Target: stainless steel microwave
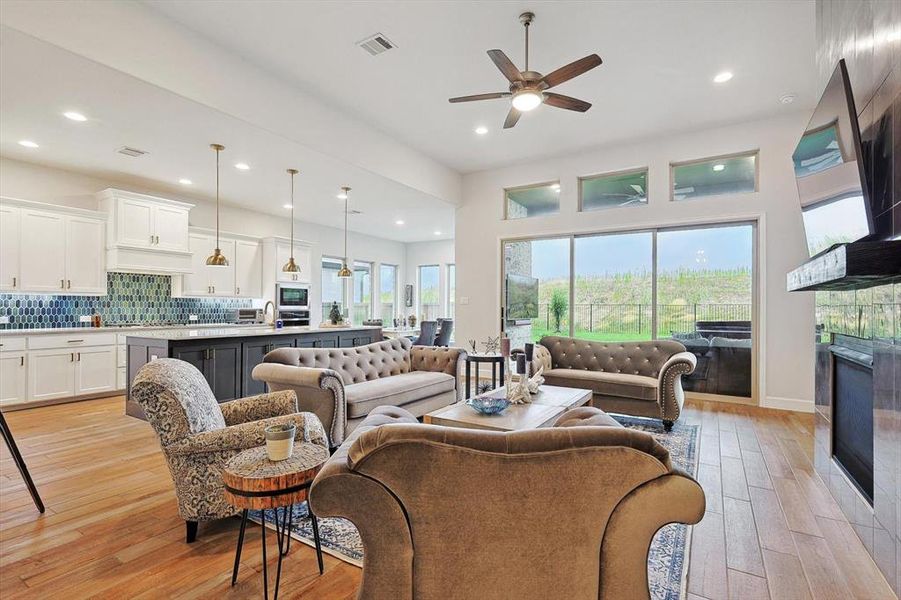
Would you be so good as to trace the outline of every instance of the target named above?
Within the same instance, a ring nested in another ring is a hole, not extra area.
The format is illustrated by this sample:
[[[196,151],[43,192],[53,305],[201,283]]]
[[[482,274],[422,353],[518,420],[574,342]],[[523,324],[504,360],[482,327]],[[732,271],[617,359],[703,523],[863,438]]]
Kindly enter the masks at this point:
[[[309,309],[309,286],[297,284],[276,284],[276,303],[279,310],[288,310]]]

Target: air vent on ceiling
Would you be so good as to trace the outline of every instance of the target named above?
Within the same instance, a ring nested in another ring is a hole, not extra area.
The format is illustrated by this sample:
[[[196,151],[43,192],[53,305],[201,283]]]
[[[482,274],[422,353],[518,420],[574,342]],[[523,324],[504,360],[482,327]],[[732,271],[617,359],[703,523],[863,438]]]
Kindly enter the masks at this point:
[[[396,48],[396,45],[380,33],[377,33],[357,43],[357,45],[373,56],[383,53],[391,49]]]
[[[124,146],[116,150],[119,153],[127,156],[134,157],[139,157],[148,153],[142,150],[126,146]]]
[[[363,212],[359,210],[353,209],[348,209],[348,214],[351,215],[358,215],[363,214]]]

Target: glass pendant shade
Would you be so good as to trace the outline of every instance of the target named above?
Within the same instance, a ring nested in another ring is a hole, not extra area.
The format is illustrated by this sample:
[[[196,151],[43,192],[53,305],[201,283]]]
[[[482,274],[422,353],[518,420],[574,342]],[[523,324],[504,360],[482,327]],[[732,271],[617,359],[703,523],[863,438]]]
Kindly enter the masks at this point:
[[[296,264],[293,252],[294,246],[294,239],[293,235],[294,231],[294,209],[295,205],[294,198],[294,177],[299,171],[293,168],[287,170],[291,177],[291,234],[290,259],[282,266],[282,271],[288,273],[299,273],[301,268]]]
[[[224,146],[220,144],[211,144],[210,146],[216,153],[216,247],[213,254],[206,258],[206,266],[224,267],[230,265],[227,259],[222,253],[219,247],[219,220],[220,215],[219,206],[219,153],[224,150]]]

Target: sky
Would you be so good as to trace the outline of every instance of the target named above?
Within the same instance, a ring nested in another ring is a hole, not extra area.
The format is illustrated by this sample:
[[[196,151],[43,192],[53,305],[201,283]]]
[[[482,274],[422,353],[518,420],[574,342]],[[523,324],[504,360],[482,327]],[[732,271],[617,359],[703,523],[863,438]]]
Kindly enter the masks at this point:
[[[824,249],[829,245],[838,241],[854,241],[869,234],[869,228],[863,196],[852,196],[830,203],[808,208],[803,213],[804,226],[809,249],[812,255]]]
[[[749,225],[701,229],[661,231],[658,235],[659,269],[663,271],[685,269],[719,269],[752,268],[753,228]],[[613,273],[650,271],[652,267],[652,236],[650,232],[617,234],[577,238],[575,242],[575,270],[579,275],[600,276]],[[532,242],[533,276],[542,279],[568,277],[569,267],[569,239],[537,240]]]

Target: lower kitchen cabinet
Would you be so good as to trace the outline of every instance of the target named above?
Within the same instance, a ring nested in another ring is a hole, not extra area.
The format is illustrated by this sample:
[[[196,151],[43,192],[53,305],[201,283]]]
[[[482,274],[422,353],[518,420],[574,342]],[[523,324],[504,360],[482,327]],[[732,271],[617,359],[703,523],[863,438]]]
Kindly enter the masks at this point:
[[[242,345],[239,341],[234,343],[196,344],[174,347],[171,353],[172,357],[192,364],[203,374],[218,401],[222,402],[240,398],[242,390]]]
[[[0,405],[20,403],[26,401],[27,379],[26,352],[0,352]]]
[[[30,400],[47,400],[74,396],[76,391],[75,382],[75,351],[67,348],[30,351],[28,357],[28,387]]]
[[[116,391],[117,387],[116,347],[112,346],[83,347],[76,351],[75,370],[75,395],[97,394]]]
[[[266,393],[266,386],[265,382],[252,380],[252,372],[255,366],[263,362],[264,356],[276,348],[290,347],[294,347],[295,343],[295,339],[291,338],[284,338],[276,340],[266,339],[247,341],[243,344],[242,365],[243,363],[243,397]]]

